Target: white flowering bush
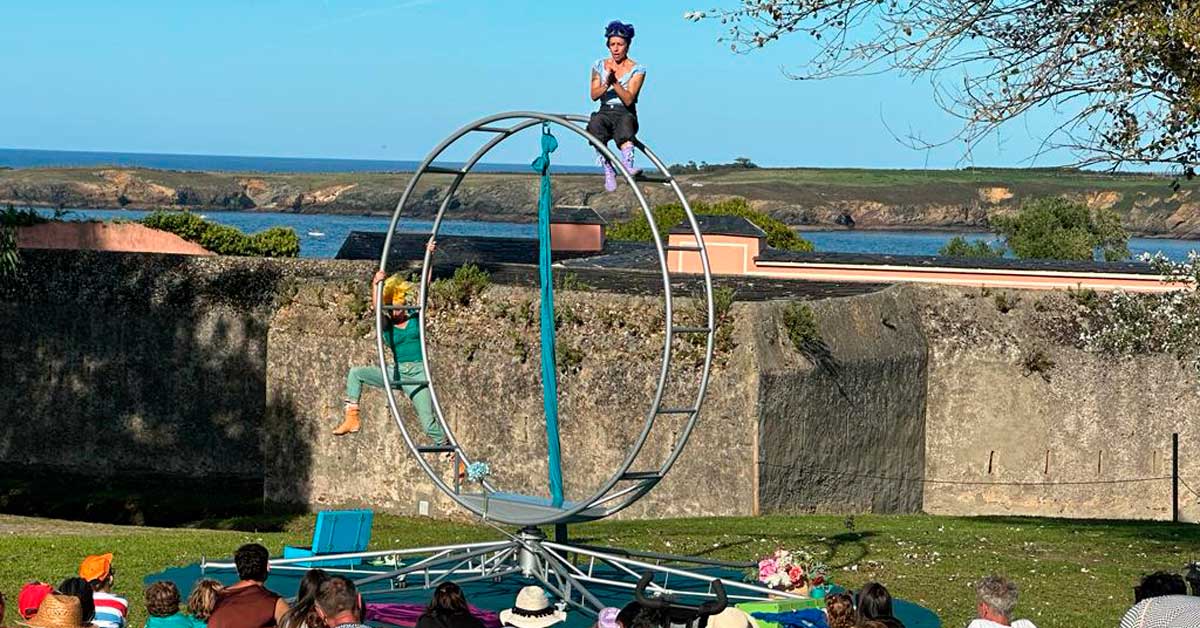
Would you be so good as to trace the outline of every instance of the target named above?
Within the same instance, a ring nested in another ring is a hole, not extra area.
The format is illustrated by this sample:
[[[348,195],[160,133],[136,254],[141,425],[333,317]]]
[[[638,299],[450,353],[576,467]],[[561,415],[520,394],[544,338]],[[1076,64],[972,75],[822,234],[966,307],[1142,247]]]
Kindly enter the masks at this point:
[[[1154,353],[1170,354],[1200,373],[1200,290],[1200,256],[1193,251],[1185,262],[1174,262],[1161,255],[1143,256],[1142,260],[1150,264],[1169,282],[1188,283],[1190,287],[1162,294],[1136,294],[1117,291],[1092,300],[1081,306],[1084,311],[1078,319],[1078,341],[1085,348],[1113,355],[1138,355]]]

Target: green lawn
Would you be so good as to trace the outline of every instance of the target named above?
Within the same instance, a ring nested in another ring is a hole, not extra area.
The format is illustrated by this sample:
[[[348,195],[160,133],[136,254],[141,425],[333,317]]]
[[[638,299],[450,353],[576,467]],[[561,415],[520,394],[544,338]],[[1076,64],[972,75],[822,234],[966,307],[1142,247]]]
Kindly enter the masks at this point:
[[[604,522],[573,528],[573,539],[590,543],[747,561],[781,546],[810,549],[831,565],[834,581],[853,588],[872,578],[883,582],[897,595],[935,609],[947,627],[965,626],[973,611],[973,580],[992,571],[1009,575],[1022,586],[1019,614],[1032,618],[1041,628],[1114,626],[1130,603],[1131,587],[1141,574],[1158,569],[1180,570],[1186,562],[1200,556],[1200,527],[1144,522],[1081,521],[1023,518],[958,518],[923,516],[811,516],[790,517],[714,518],[634,522]],[[131,599],[135,628],[145,622],[139,584],[145,575],[168,566],[196,562],[201,556],[225,557],[242,542],[259,541],[277,554],[285,543],[298,543],[311,536],[313,516],[286,519],[207,522],[213,526],[238,526],[244,530],[158,529],[77,524],[45,520],[0,517],[0,589],[12,600],[23,582],[33,579],[58,581],[73,573],[83,555],[108,551],[116,552],[117,590]],[[425,519],[378,516],[375,523],[372,549],[495,538],[496,533],[487,527]],[[248,532],[255,524],[276,531]],[[11,623],[12,613],[0,623]]]

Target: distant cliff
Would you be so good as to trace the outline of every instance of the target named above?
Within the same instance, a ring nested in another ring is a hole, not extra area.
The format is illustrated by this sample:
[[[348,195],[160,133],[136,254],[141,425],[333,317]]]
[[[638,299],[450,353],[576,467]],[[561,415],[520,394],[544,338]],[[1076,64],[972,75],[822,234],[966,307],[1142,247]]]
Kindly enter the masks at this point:
[[[833,226],[848,216],[858,228],[949,229],[986,229],[991,217],[1012,211],[1026,198],[1060,194],[1082,200],[1094,207],[1108,207],[1120,212],[1127,227],[1134,233],[1200,239],[1200,196],[1192,183],[1173,191],[1170,178],[1146,175],[1104,175],[1065,170],[1030,170],[890,171],[802,169],[746,169],[684,175],[678,178],[690,200],[712,200],[733,196],[746,197],[757,208],[795,226]],[[167,208],[209,210],[290,211],[306,213],[391,214],[410,176],[406,173],[265,174],[188,172],[116,168],[63,168],[0,170],[0,204],[104,208]],[[451,208],[455,218],[514,221],[531,220],[536,208],[537,182],[532,176],[516,174],[473,174],[464,181]],[[609,219],[621,219],[636,208],[634,196],[623,186],[617,193],[604,193],[598,176],[560,175],[555,178],[556,203],[568,205],[589,205]],[[424,176],[408,211],[414,216],[429,216],[436,212],[441,192],[451,179],[445,175]],[[645,184],[643,189],[652,204],[671,202],[674,197],[664,184]]]

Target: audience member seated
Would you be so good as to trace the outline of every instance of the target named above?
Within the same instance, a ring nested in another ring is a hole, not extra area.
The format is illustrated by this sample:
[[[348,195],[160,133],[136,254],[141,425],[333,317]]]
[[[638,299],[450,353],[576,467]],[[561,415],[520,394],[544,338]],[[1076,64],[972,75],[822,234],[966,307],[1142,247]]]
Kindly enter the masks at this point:
[[[616,623],[622,628],[632,628],[634,620],[642,609],[641,605],[635,600],[625,605],[618,613],[616,619]]]
[[[324,628],[324,621],[318,613],[316,607],[317,596],[321,585],[330,579],[330,575],[323,570],[314,568],[307,571],[301,581],[298,590],[295,602],[279,621],[280,628]]]
[[[32,582],[23,586],[18,595],[17,600],[17,614],[23,620],[28,620],[36,613],[40,605],[46,597],[54,592],[52,585],[40,582]]]
[[[1023,619],[1012,620],[1018,597],[1018,588],[1016,584],[1001,576],[992,575],[982,579],[976,587],[978,619],[973,620],[967,628],[1001,628],[1009,626],[1013,628],[1037,628],[1031,621]]]
[[[1162,572],[1156,572],[1143,577],[1139,585],[1134,587],[1135,604],[1125,613],[1120,623],[1120,628],[1167,628],[1200,626],[1200,598],[1187,595],[1187,586],[1183,577],[1177,574]]]
[[[869,582],[862,587],[858,593],[857,600],[857,608],[863,620],[871,620],[879,623],[888,628],[905,628],[903,623],[894,617],[892,599],[889,592],[882,584],[875,582]]]
[[[45,597],[35,614],[22,624],[31,628],[83,628],[88,625],[83,621],[81,608],[78,598],[68,595],[50,594]]]
[[[437,587],[425,612],[418,620],[415,628],[483,628],[483,623],[471,613],[470,608],[463,592],[459,586],[452,582],[445,582]]]
[[[80,600],[82,619],[85,624],[92,624],[95,618],[95,612],[94,593],[89,582],[81,577],[71,577],[63,581],[58,588],[58,592],[65,595],[72,595]]]
[[[174,583],[169,581],[155,582],[145,589],[145,602],[148,618],[144,628],[194,628],[194,623],[191,617],[180,612],[181,597],[178,589]]]
[[[829,628],[856,628],[859,623],[859,617],[850,595],[845,593],[836,593],[825,597],[825,606]]]
[[[516,628],[544,628],[565,621],[566,617],[565,612],[555,607],[543,589],[537,586],[526,586],[519,591],[512,608],[501,611],[499,617],[502,624]],[[632,625],[638,625],[636,619]]]
[[[114,594],[112,590],[115,579],[115,571],[112,564],[113,553],[88,556],[81,563],[78,576],[88,581],[93,590],[93,598],[95,609],[95,615],[92,623],[98,628],[125,628],[128,611],[128,602],[123,598]]]
[[[239,579],[237,583],[223,588],[217,595],[217,600],[207,624],[208,628],[267,628],[275,626],[288,609],[286,602],[276,593],[266,588],[264,584],[268,576],[269,552],[259,543],[244,544],[235,551],[234,562]]]
[[[208,620],[216,604],[218,594],[224,586],[218,581],[210,578],[202,578],[195,583],[187,601],[187,609],[196,628],[206,628]]]
[[[343,576],[333,576],[319,586],[316,602],[316,607],[319,615],[324,620],[326,628],[368,628],[362,621],[362,601],[353,582]]]

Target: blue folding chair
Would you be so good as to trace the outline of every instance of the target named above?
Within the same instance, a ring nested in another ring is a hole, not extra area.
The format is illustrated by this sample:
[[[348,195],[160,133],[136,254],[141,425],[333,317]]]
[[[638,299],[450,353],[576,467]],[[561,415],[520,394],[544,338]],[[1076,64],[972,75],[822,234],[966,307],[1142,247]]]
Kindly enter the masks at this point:
[[[323,511],[318,513],[311,547],[284,546],[283,559],[311,557],[318,558],[323,555],[351,553],[365,551],[370,541],[373,511],[365,510]],[[317,560],[292,563],[296,566],[311,567],[329,567],[352,566],[362,563],[361,559],[347,558],[348,559]]]

